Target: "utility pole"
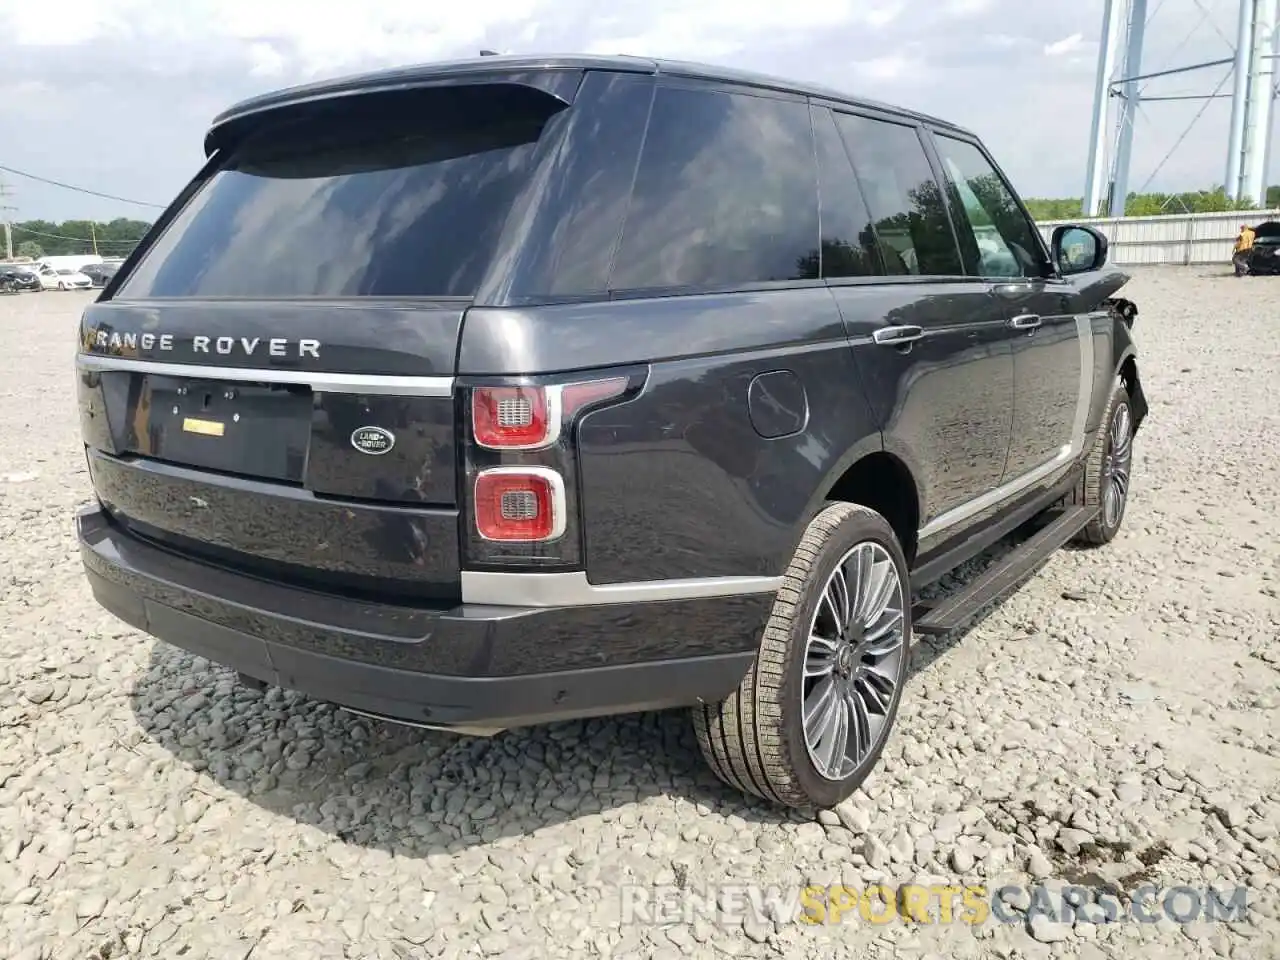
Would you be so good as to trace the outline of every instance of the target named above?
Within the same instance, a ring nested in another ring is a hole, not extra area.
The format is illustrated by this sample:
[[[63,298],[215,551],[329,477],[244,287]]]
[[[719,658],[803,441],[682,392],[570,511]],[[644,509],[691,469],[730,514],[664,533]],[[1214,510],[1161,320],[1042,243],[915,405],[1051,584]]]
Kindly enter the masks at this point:
[[[1115,71],[1121,31],[1126,10],[1126,0],[1104,0],[1104,15],[1096,77],[1088,168],[1082,214],[1086,217],[1097,217],[1108,193],[1107,182],[1107,120],[1110,102],[1112,81]]]
[[[1140,75],[1147,15],[1147,0],[1131,0],[1128,20],[1126,50],[1123,63],[1123,84],[1121,88],[1122,104],[1120,114],[1120,126],[1116,150],[1115,165],[1108,215],[1121,217],[1125,215],[1126,204],[1128,193],[1133,135],[1140,99],[1139,82],[1132,78]]]
[[[1232,200],[1239,198],[1242,174],[1242,158],[1246,124],[1246,117],[1249,103],[1251,54],[1254,43],[1255,4],[1250,0],[1240,0],[1238,14],[1237,39],[1234,53],[1232,106],[1228,142],[1228,160],[1225,188],[1225,195]]]
[[[1225,189],[1227,197],[1261,207],[1265,205],[1274,97],[1275,55],[1277,48],[1277,23],[1280,16],[1277,0],[1239,0],[1240,6],[1234,65],[1235,72]]]
[[[99,255],[99,252],[96,237],[96,230],[94,221],[90,221],[91,235],[94,255]]]
[[[10,219],[10,214],[16,211],[15,207],[8,203],[8,199],[13,193],[4,181],[0,178],[0,219],[3,223],[5,244],[5,260],[12,260],[14,256],[12,238],[12,231]]]
[[[1237,198],[1251,203],[1258,208],[1265,206],[1266,180],[1267,140],[1271,133],[1271,115],[1274,92],[1274,62],[1271,57],[1273,51],[1278,9],[1277,0],[1256,0],[1254,7],[1254,30],[1249,57],[1250,80],[1248,101],[1245,107],[1244,128],[1240,165],[1240,185]]]

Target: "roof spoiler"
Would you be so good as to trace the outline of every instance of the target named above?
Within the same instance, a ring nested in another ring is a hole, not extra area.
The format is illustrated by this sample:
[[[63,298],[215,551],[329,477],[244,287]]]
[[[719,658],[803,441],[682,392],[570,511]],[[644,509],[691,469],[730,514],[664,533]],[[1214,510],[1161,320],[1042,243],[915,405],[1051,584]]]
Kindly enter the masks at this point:
[[[420,69],[388,72],[371,77],[364,75],[288,88],[242,102],[215,117],[204,139],[205,158],[228,150],[264,122],[296,118],[328,106],[349,105],[366,98],[434,89],[484,86],[524,88],[537,97],[555,101],[560,107],[572,104],[583,74],[582,69],[474,70],[452,73],[425,73]]]

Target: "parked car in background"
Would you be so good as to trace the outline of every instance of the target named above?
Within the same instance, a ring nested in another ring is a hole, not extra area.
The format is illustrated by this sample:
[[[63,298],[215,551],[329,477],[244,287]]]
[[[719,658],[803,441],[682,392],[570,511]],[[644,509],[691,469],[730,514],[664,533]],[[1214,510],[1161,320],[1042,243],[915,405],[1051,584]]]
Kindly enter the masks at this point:
[[[75,269],[64,267],[55,271],[56,275],[55,289],[62,291],[77,289],[91,289],[94,285],[89,276]]]
[[[49,255],[38,258],[38,262],[46,265],[55,270],[67,269],[80,270],[87,265],[103,263],[104,258],[96,254],[75,254],[71,255]]]
[[[120,266],[119,262],[111,262],[105,261],[99,264],[90,264],[81,268],[80,272],[90,278],[93,287],[104,287],[116,273]]]
[[[1237,275],[1273,275],[1280,274],[1280,221],[1267,221],[1253,227],[1252,243],[1245,249],[1237,251],[1233,258]]]
[[[51,266],[45,263],[39,262],[35,262],[30,265],[32,269],[35,273],[42,289],[46,291],[58,289],[59,276],[56,270]]]
[[[30,264],[18,264],[9,263],[0,265],[0,279],[4,287],[11,288],[13,292],[30,291],[40,291],[42,286],[34,266]]]

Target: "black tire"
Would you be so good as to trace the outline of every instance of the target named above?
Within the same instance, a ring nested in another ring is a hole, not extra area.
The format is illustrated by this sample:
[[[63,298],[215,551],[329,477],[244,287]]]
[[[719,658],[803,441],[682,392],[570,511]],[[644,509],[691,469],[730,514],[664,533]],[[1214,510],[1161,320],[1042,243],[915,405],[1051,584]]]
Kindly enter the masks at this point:
[[[1102,425],[1086,463],[1080,482],[1066,501],[1070,505],[1100,506],[1099,514],[1072,539],[1074,543],[1090,546],[1106,545],[1115,537],[1122,525],[1127,505],[1132,464],[1133,418],[1130,397],[1123,383],[1117,380],[1102,420]],[[1119,509],[1109,515],[1104,502],[1105,492],[1113,477],[1112,460],[1114,449],[1116,428],[1122,417],[1128,425],[1128,449],[1123,496],[1120,497]]]
[[[739,790],[785,806],[802,808],[834,806],[852,794],[874,768],[892,729],[910,664],[911,610],[908,570],[900,543],[887,521],[878,513],[858,504],[836,503],[825,508],[810,522],[789,566],[765,628],[754,664],[736,691],[722,702],[692,708],[693,725],[704,757],[720,779]],[[892,560],[902,591],[902,645],[893,690],[878,735],[851,773],[839,780],[824,778],[810,758],[803,727],[803,683],[808,634],[827,583],[837,565],[860,543],[878,544]]]

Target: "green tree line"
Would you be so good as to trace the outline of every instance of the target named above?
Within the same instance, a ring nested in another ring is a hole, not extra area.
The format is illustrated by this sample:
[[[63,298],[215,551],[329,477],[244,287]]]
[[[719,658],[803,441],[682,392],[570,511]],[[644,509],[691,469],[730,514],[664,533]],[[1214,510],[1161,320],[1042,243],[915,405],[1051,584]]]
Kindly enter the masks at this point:
[[[1255,209],[1251,203],[1228,199],[1222,186],[1215,188],[1175,193],[1130,193],[1126,200],[1124,214],[1128,216],[1170,215],[1190,213],[1207,213]],[[1082,217],[1082,197],[1056,199],[1030,198],[1025,202],[1033,218],[1037,220],[1064,220]],[[1272,185],[1267,190],[1265,209],[1280,208],[1280,185]]]
[[[97,253],[105,257],[128,255],[150,227],[150,222],[123,218],[118,218],[105,223],[85,220],[68,220],[60,222],[37,220],[15,222],[11,224],[13,251],[15,256],[36,258],[44,256],[85,254]],[[5,255],[2,228],[0,223],[0,256]]]
[[[128,255],[151,226],[150,222],[126,218],[117,218],[108,222],[81,220],[52,221],[30,220],[11,223],[12,241],[15,256],[36,258],[44,256],[86,254],[96,252],[105,257]],[[1125,215],[1132,216],[1189,213],[1205,213],[1252,209],[1252,205],[1229,199],[1221,187],[1175,193],[1130,193],[1125,204]],[[1035,220],[1065,220],[1082,217],[1082,200],[1079,196],[1066,198],[1027,198],[1025,202]],[[1266,209],[1280,208],[1280,185],[1273,185],[1267,190]],[[3,239],[0,235],[0,256],[4,256]]]

